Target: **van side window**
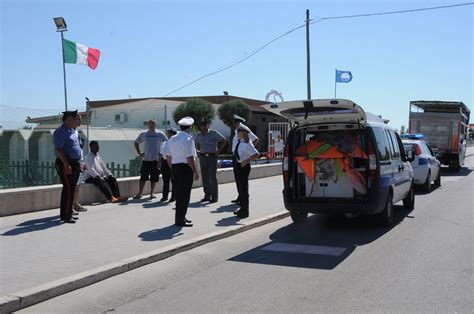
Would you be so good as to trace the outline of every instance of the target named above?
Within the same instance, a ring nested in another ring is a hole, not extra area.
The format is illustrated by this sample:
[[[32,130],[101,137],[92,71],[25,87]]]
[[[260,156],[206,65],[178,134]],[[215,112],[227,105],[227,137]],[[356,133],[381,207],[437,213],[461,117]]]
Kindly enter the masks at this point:
[[[406,157],[406,152],[404,148],[404,146],[400,137],[396,132],[395,134],[395,138],[399,148],[401,156],[400,156],[403,162],[407,162],[408,161]]]
[[[389,130],[385,130],[385,134],[387,138],[387,141],[389,145],[390,150],[390,154],[393,160],[395,156],[394,147],[394,145],[389,133]]]
[[[390,159],[390,153],[387,138],[384,133],[383,129],[378,127],[377,127],[372,128],[377,143],[377,147],[380,161],[389,161]]]
[[[389,130],[389,133],[394,146],[394,157],[399,158],[400,158],[400,150],[398,142],[394,132],[395,131]]]

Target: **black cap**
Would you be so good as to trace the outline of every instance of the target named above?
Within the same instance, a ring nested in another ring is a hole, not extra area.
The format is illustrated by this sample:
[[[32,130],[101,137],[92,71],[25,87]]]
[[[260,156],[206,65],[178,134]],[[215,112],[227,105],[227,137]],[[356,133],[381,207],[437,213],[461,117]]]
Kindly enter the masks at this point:
[[[62,112],[63,116],[63,120],[67,119],[69,117],[76,117],[78,114],[78,110],[74,110],[76,111],[66,111]]]

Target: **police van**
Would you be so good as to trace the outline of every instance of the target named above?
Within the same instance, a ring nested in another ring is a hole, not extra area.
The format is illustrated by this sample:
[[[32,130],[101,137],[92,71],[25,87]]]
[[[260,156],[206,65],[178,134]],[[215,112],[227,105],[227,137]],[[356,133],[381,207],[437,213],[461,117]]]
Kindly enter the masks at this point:
[[[415,204],[413,171],[410,162],[414,157],[412,152],[406,154],[400,137],[381,117],[365,112],[362,107],[349,100],[339,99],[320,99],[285,102],[265,105],[266,109],[288,119],[292,124],[285,146],[283,164],[283,175],[284,183],[283,196],[286,209],[290,211],[294,223],[304,222],[309,213],[345,214],[347,217],[362,214],[376,214],[383,225],[390,225],[393,220],[393,204],[402,201],[405,208],[413,209]]]

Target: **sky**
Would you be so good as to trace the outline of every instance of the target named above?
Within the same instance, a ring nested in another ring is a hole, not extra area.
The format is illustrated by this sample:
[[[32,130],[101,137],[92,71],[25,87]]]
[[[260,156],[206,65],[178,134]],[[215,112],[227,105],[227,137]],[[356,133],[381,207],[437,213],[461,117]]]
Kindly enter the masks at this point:
[[[401,0],[397,1],[328,1],[249,1],[192,1],[98,0],[92,1],[0,0],[1,6],[1,106],[31,108],[43,112],[64,110],[64,96],[60,33],[56,32],[52,17],[63,16],[69,26],[64,38],[101,50],[101,57],[96,71],[80,65],[66,64],[68,108],[85,108],[85,96],[92,100],[152,97],[160,97],[189,82],[247,55],[272,39],[304,23],[305,10],[309,8],[312,19],[327,17],[421,8],[469,2],[468,0],[446,1]],[[334,98],[335,68],[352,72],[353,81],[337,85],[337,97],[353,100],[367,111],[384,116],[396,128],[407,124],[409,101],[414,100],[442,100],[461,101],[473,110],[473,27],[474,5],[438,10],[360,18],[328,20],[311,25],[310,32],[312,98]],[[224,90],[231,95],[264,100],[267,93],[273,89],[281,92],[285,101],[306,99],[306,29],[301,28],[271,44],[254,56],[228,70],[202,80],[171,95],[178,96],[221,95]]]

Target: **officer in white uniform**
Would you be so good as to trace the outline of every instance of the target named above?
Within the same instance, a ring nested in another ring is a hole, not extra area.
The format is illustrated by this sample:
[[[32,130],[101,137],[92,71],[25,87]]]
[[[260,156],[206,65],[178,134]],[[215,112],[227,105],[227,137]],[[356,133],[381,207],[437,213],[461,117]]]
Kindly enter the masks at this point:
[[[236,147],[236,146],[238,142],[238,129],[240,125],[243,125],[249,130],[248,137],[253,146],[256,147],[259,141],[259,138],[252,132],[250,130],[247,126],[244,125],[245,119],[235,114],[234,113],[233,119],[234,117],[234,135],[232,145],[232,151],[233,155]],[[240,196],[239,186],[237,183],[237,179],[236,170],[238,165],[235,159],[235,155],[234,154],[233,160],[233,166],[235,181],[237,186],[237,190]],[[237,199],[230,201],[233,203],[239,203],[240,201],[239,197],[237,197]]]
[[[247,126],[240,124],[237,134],[237,143],[233,155],[236,165],[234,168],[234,172],[239,193],[239,197],[240,209],[234,212],[239,218],[247,218],[249,215],[249,203],[248,180],[251,169],[250,162],[258,158],[258,152],[251,141],[249,139],[250,130]]]
[[[183,227],[192,227],[191,221],[186,219],[187,210],[189,203],[193,180],[198,180],[199,176],[195,166],[195,157],[197,156],[195,148],[195,144],[193,138],[190,134],[194,120],[190,117],[185,117],[178,121],[180,128],[180,130],[177,134],[170,138],[168,146],[169,152],[167,159],[171,163],[174,181],[173,189],[176,189],[175,195],[176,199],[175,225]]]

